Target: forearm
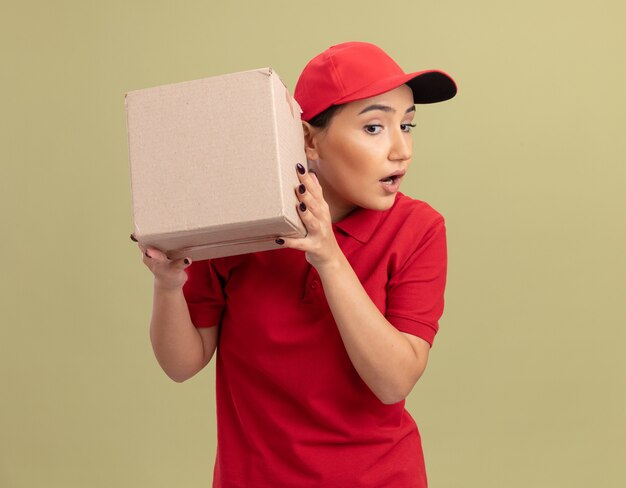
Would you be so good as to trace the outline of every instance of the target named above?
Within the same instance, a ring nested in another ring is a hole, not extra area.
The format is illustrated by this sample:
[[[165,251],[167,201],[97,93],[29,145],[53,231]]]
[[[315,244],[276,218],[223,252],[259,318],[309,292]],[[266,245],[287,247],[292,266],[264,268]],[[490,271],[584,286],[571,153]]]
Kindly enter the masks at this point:
[[[294,190],[300,202],[298,212],[308,231],[306,238],[280,238],[276,243],[304,251],[308,262],[315,267],[320,276],[326,298],[351,361],[359,375],[376,396],[384,403],[397,403],[408,395],[425,368],[430,346],[428,342],[400,331],[390,324],[368,296],[337,242],[332,225],[331,207],[324,198],[322,188],[314,172],[307,172],[302,165],[298,163],[298,176],[301,186]],[[312,145],[307,147],[308,155],[317,156],[316,150]],[[313,143],[314,136],[310,136],[307,143]]]
[[[199,332],[192,323],[184,296],[181,288],[170,290],[159,288],[155,283],[154,291],[152,317],[150,325],[150,336],[153,349],[158,362],[167,375],[175,381],[181,382],[191,377],[204,367],[204,357],[203,344]]]
[[[407,396],[422,373],[425,366],[426,358],[417,356],[416,352],[402,332],[389,323],[367,294],[347,259],[343,255],[331,265],[325,268],[318,269],[326,298],[351,361],[360,376],[377,397],[384,403],[396,403]]]

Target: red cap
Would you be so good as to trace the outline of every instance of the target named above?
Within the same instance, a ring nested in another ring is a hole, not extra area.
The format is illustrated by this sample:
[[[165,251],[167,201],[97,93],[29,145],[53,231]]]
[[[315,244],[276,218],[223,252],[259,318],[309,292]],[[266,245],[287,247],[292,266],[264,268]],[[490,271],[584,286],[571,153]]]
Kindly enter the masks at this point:
[[[455,82],[448,74],[438,70],[427,70],[406,74],[399,65],[380,48],[372,44],[363,42],[346,42],[331,47],[315,57],[306,65],[299,78],[295,88],[294,96],[303,111],[301,119],[309,120],[331,106],[375,96],[406,84],[412,89],[415,103],[421,104],[438,102],[450,99],[456,95],[457,89]]]

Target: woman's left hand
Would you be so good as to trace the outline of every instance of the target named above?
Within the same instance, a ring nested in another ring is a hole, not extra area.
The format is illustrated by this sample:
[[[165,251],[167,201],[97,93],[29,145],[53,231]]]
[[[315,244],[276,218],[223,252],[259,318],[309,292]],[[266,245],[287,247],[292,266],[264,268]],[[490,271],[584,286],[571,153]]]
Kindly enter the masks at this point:
[[[336,240],[333,230],[329,206],[323,196],[322,188],[315,174],[311,172],[306,172],[305,167],[298,163],[297,172],[300,184],[295,190],[299,203],[297,209],[308,231],[307,237],[301,238],[281,238],[284,242],[283,246],[303,251],[308,262],[319,271],[321,267],[331,266],[338,261],[343,254]]]

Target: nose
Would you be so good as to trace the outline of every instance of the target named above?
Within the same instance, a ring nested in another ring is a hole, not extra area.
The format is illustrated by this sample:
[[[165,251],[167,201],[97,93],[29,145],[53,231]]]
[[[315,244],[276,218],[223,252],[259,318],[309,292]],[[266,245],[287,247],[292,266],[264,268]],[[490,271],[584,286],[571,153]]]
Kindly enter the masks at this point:
[[[411,159],[412,153],[412,139],[411,134],[403,131],[398,128],[391,135],[389,158],[392,161],[407,161]]]

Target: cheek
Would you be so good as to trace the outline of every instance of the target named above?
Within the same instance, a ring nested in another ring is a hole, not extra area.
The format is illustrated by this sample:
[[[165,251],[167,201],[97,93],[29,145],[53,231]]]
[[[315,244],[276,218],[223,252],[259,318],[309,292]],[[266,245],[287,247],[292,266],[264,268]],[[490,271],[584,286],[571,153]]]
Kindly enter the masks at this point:
[[[373,138],[364,137],[360,134],[355,134],[351,136],[345,136],[331,140],[326,153],[328,161],[334,161],[346,171],[352,171],[362,169],[369,159],[376,158],[376,154],[379,149],[374,143]]]
[[[321,166],[326,166],[322,170],[326,176],[335,186],[339,185],[348,193],[357,193],[377,178],[387,158],[386,147],[386,141],[381,137],[367,136],[369,135],[348,129],[334,133],[324,141],[324,145],[320,149],[319,153]]]

